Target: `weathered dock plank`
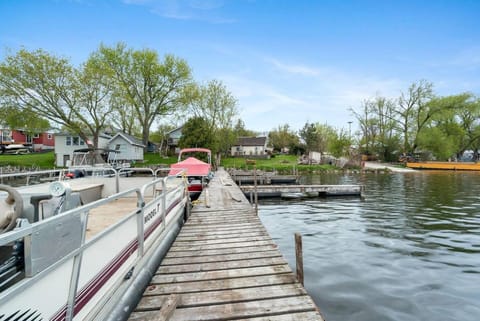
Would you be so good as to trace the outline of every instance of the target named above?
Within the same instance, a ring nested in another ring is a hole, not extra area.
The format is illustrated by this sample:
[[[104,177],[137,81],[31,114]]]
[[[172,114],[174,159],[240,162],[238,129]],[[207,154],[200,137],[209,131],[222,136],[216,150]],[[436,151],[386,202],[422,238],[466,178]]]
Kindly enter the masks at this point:
[[[233,182],[225,171],[219,171],[208,188],[208,192],[204,191],[192,210],[191,216],[182,229],[153,277],[142,298],[129,320],[133,321],[172,320],[247,320],[255,321],[323,320],[315,304],[298,281],[241,190]]]
[[[309,296],[298,296],[249,301],[234,303],[219,304],[194,307],[190,307],[178,308],[180,305],[170,319],[170,321],[198,320],[234,320],[242,318],[264,317],[268,316],[300,312],[312,312],[312,306],[314,304]],[[156,315],[159,311],[148,311],[146,312],[133,312],[130,318],[131,321],[149,320]],[[319,314],[317,320],[321,320]]]
[[[202,306],[202,305],[226,303],[232,303],[257,300],[288,297],[306,295],[304,288],[300,285],[291,283],[293,284],[289,284],[270,286],[259,286],[251,288],[241,288],[211,291],[206,295],[200,296],[195,293],[186,293],[181,295],[180,301],[182,306],[187,307]],[[165,295],[156,295],[154,296],[145,296],[141,301],[137,307],[137,311],[145,311],[159,309],[165,304],[165,299],[169,296]]]
[[[178,265],[172,266],[167,266],[161,265],[158,270],[158,273],[185,273],[190,272],[211,271],[221,269],[234,269],[252,267],[256,267],[272,265],[284,264],[285,260],[281,257],[274,257],[272,258],[256,258],[248,260],[235,261],[219,262],[199,263]]]
[[[247,253],[265,251],[272,250],[277,248],[276,244],[272,243],[265,245],[255,246],[251,246],[232,248],[216,249],[198,250],[170,251],[165,257],[183,257],[204,256],[226,254]]]
[[[219,262],[246,260],[255,258],[278,257],[282,255],[277,251],[269,251],[265,252],[261,252],[229,254],[221,254],[213,256],[191,257],[179,257],[175,258],[167,257],[163,260],[162,265],[166,266],[169,265],[174,265],[194,263],[200,263]]]
[[[283,264],[281,265],[277,265],[257,267],[225,270],[203,271],[195,273],[163,274],[156,274],[152,279],[151,283],[154,284],[181,282],[183,282],[202,280],[237,278],[244,276],[256,276],[280,274],[291,273],[291,270],[287,264]]]

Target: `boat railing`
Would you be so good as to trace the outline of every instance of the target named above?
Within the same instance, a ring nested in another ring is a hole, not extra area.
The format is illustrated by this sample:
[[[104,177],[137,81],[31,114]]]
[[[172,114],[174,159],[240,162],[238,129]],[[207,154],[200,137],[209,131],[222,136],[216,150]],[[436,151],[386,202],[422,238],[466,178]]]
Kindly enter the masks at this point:
[[[171,168],[169,167],[164,167],[160,168],[157,168],[154,173],[155,177],[163,177],[168,176],[168,175],[171,170]],[[184,169],[183,171],[185,171]]]
[[[14,180],[16,179],[25,178],[25,183],[21,185],[28,186],[35,182],[37,184],[42,182],[41,180],[41,176],[45,176],[43,181],[48,181],[61,180],[63,175],[64,169],[53,169],[51,170],[31,171],[25,172],[21,172],[4,174],[0,174],[0,184],[4,184],[8,181]],[[33,181],[32,178],[36,178],[39,177],[39,181]]]
[[[152,175],[152,177],[155,177],[155,173],[154,173],[153,169],[146,167],[123,167],[119,169],[118,172],[120,176],[126,175],[127,176],[132,174],[136,172],[137,173],[148,173]]]
[[[13,285],[0,292],[0,302],[7,302],[15,296],[34,286],[35,282],[56,274],[60,271],[72,271],[67,273],[69,282],[66,293],[61,291],[66,287],[58,285],[59,289],[54,288],[58,284],[52,285],[52,290],[64,293],[67,303],[62,313],[66,316],[66,320],[72,320],[74,316],[75,305],[82,294],[80,280],[93,278],[112,261],[116,261],[115,250],[124,252],[126,247],[130,254],[118,269],[118,273],[128,274],[132,272],[135,265],[142,257],[144,253],[145,229],[145,214],[149,207],[156,208],[160,207],[162,225],[157,233],[164,233],[166,226],[167,197],[171,192],[183,187],[182,183],[175,188],[167,189],[168,181],[174,177],[166,177],[153,180],[141,188],[135,188],[124,191],[65,212],[44,220],[4,234],[0,236],[0,246],[8,246],[15,242],[24,242],[25,278]],[[86,236],[88,217],[91,210],[107,204],[124,197],[131,197],[132,193],[136,195],[136,207],[123,218],[102,231],[87,241]],[[111,257],[98,257],[98,250],[107,248],[106,244],[117,248],[109,248]],[[146,195],[150,188],[159,193],[155,198],[146,203]],[[107,300],[108,294],[100,300]],[[115,291],[115,287],[108,291]],[[156,190],[157,185],[162,187]],[[138,255],[132,255],[136,251]]]

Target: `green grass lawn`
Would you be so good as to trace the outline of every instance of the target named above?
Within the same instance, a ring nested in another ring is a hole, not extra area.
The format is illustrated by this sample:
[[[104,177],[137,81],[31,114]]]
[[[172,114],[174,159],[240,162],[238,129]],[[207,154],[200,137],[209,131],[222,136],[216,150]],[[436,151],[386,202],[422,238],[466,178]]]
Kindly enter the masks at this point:
[[[275,170],[286,174],[295,172],[294,170],[301,172],[309,172],[335,169],[335,167],[328,165],[297,165],[297,157],[293,155],[278,155],[270,159],[256,159],[256,168],[260,170],[271,171]],[[0,154],[0,166],[10,166],[34,169],[53,169],[55,156],[53,151],[42,153],[33,153],[22,155],[12,155],[8,154],[4,155]],[[136,162],[135,167],[141,167],[158,165],[163,166],[168,166],[178,161],[176,156],[168,157],[161,156],[157,153],[145,153],[143,162]],[[229,158],[222,158],[221,165],[226,168],[249,169],[253,169],[253,165],[247,165],[245,158]]]
[[[137,167],[140,167],[156,165],[169,165],[177,162],[177,156],[166,157],[164,156],[160,156],[159,153],[144,153],[144,161],[142,162],[138,162],[134,165]]]
[[[298,157],[294,155],[277,155],[269,159],[255,159],[255,165],[257,169],[267,171],[277,171],[284,174],[293,173],[294,171],[303,172],[310,172],[327,170],[331,169],[335,169],[335,167],[330,165],[297,165]],[[253,169],[254,165],[246,164],[246,158],[225,158],[221,162],[223,167],[227,168],[248,169]]]
[[[0,154],[0,166],[7,166],[27,168],[34,169],[50,169],[54,168],[55,155],[53,151],[49,152],[33,153],[21,155],[9,154]]]

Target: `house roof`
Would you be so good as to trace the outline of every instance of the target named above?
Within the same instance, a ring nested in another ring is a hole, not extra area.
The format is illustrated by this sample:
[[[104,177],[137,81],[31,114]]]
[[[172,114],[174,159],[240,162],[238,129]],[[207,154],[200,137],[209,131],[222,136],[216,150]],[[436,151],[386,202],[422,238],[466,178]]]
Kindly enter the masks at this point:
[[[135,137],[122,132],[119,132],[111,138],[109,142],[111,142],[117,137],[122,137],[128,142],[132,145],[136,145],[141,147],[145,147],[141,140]]]
[[[239,137],[236,144],[238,146],[265,146],[267,138],[265,137]]]
[[[169,135],[175,132],[180,131],[180,133],[183,128],[183,124],[182,126],[180,126],[168,132],[167,131],[167,135]]]
[[[54,136],[78,136],[78,134],[66,132],[57,132],[59,133],[54,133]],[[107,134],[100,134],[99,137],[107,139],[111,139],[109,138],[113,137]],[[88,137],[92,137],[92,135],[88,135]]]

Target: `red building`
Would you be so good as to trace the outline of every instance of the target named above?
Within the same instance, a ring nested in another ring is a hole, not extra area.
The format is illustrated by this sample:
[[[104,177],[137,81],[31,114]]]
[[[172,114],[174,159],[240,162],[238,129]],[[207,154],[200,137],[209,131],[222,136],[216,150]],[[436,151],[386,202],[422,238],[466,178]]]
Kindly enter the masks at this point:
[[[20,130],[12,130],[0,129],[0,143],[4,145],[15,144],[22,144],[27,146],[31,146],[34,151],[49,150],[54,150],[54,137],[53,133],[46,132],[38,134],[30,135]]]

